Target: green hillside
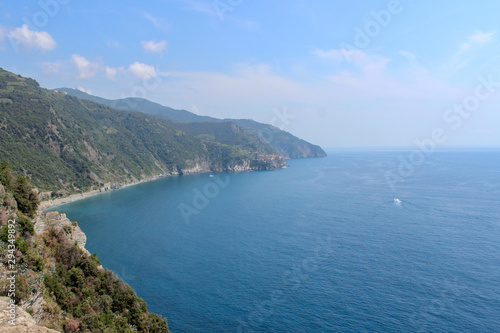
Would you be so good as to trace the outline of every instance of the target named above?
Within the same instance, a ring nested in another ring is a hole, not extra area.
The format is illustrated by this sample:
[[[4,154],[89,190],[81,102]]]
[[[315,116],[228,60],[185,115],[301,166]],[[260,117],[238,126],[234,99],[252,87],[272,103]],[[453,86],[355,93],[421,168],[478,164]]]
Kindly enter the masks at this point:
[[[166,121],[144,113],[121,111],[106,106],[58,92],[41,88],[35,80],[21,77],[0,68],[0,160],[8,160],[16,171],[20,171],[31,178],[34,184],[44,190],[55,190],[64,189],[71,191],[87,190],[96,185],[106,182],[121,183],[134,181],[150,176],[170,173],[177,174],[201,165],[204,171],[214,170],[219,171],[229,170],[242,161],[252,159],[249,152],[241,151],[236,147],[204,141],[177,128],[170,126]]]
[[[252,132],[236,125],[233,121],[221,121],[219,122],[207,122],[185,123],[172,123],[172,125],[205,141],[219,143],[227,145],[232,145],[238,147],[243,150],[249,152],[253,152],[257,151],[268,154],[276,153],[276,150],[270,145],[260,140],[258,136]]]
[[[185,110],[179,110],[158,104],[142,98],[136,98],[132,97],[114,100],[111,100],[88,94],[79,90],[68,88],[58,88],[57,91],[64,92],[70,95],[83,99],[89,100],[115,108],[122,110],[139,112],[159,116],[163,116],[175,122],[209,122],[220,121],[219,119],[207,116],[200,116]]]
[[[248,119],[234,119],[233,122],[239,126],[259,136],[261,140],[267,143],[274,148],[275,152],[287,158],[321,157],[325,157],[326,153],[320,146],[312,144],[274,126],[261,123]]]
[[[222,138],[220,135],[211,136],[217,125],[213,123],[221,122],[226,123],[231,122],[237,125],[241,129],[232,128],[233,133],[232,136],[238,136],[237,141],[229,143],[237,145],[242,136],[249,136],[246,140],[263,149],[271,150],[287,158],[322,157],[327,156],[322,148],[312,144],[274,126],[257,122],[252,120],[240,119],[220,119],[204,116],[200,116],[185,110],[178,110],[155,103],[139,98],[129,98],[114,100],[110,100],[87,94],[78,90],[66,88],[59,88],[58,91],[63,91],[69,94],[80,98],[94,101],[123,110],[136,111],[157,116],[163,119],[167,119],[171,121],[170,125],[180,128],[196,135],[208,134],[206,137],[211,141],[222,143],[228,143],[227,136]]]

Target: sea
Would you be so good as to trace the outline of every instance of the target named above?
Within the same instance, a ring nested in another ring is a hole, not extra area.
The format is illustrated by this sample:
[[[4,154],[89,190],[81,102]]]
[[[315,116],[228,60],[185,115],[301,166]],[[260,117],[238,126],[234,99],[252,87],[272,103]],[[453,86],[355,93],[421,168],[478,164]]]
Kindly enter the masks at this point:
[[[98,256],[104,267],[111,270],[147,302],[149,310],[167,317],[171,332],[500,332],[500,149],[458,149],[421,151],[414,149],[331,149],[325,158],[287,160],[288,168],[274,171],[204,174],[170,177],[117,190],[54,208],[78,223],[87,236],[87,249]]]

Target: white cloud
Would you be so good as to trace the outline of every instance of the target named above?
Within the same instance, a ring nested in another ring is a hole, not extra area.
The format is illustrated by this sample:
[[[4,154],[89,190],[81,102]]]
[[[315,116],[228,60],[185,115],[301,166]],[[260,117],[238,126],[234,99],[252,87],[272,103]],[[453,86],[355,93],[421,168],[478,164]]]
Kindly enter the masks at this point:
[[[99,71],[101,67],[99,63],[95,62],[92,62],[88,60],[84,57],[76,54],[74,54],[71,60],[78,72],[78,74],[77,78],[82,79],[90,78],[96,76]]]
[[[76,89],[82,92],[86,93],[90,95],[92,94],[92,91],[91,90],[87,90],[82,87],[79,87]]]
[[[146,12],[142,12],[142,17],[146,19],[150,22],[158,29],[166,32],[166,31],[170,30],[170,24],[166,23],[164,19],[157,17],[154,16]]]
[[[271,105],[276,101],[293,99],[303,102],[314,93],[311,88],[299,82],[274,74],[268,65],[238,65],[233,75],[211,72],[170,72],[171,81],[167,81],[162,85],[163,95],[176,100],[178,106],[185,105],[191,105],[195,102],[207,107],[243,105],[249,103]]]
[[[319,58],[332,59],[339,61],[342,61],[344,58],[344,54],[341,50],[335,49],[327,50],[323,50],[317,48],[310,52]]]
[[[106,66],[105,71],[105,75],[108,80],[112,81],[116,81],[116,77],[117,73],[123,69],[122,67],[118,68],[115,68]]]
[[[419,62],[417,56],[413,53],[406,51],[402,50],[398,52],[398,53],[407,59],[411,67],[417,67],[419,66]]]
[[[186,10],[195,11],[217,19],[221,21],[225,21],[230,22],[246,30],[255,31],[260,31],[260,25],[254,21],[241,19],[234,16],[235,15],[230,15],[241,3],[232,4],[221,1],[210,1],[206,2],[197,0],[177,0],[184,4],[184,9]]]
[[[251,20],[243,20],[232,17],[230,17],[230,20],[240,27],[251,31],[258,31],[260,30],[260,26],[259,23]]]
[[[369,54],[359,50],[356,50],[351,52],[351,65],[340,67],[339,72],[328,75],[327,78],[333,85],[337,91],[343,92],[342,96],[349,96],[352,100],[369,98],[378,100],[385,99],[419,100],[440,99],[454,95],[455,91],[454,89],[418,64],[416,55],[406,51],[400,51],[399,54],[406,57],[411,65],[399,68],[396,75],[388,69],[393,59],[374,54]],[[331,50],[326,53],[316,52],[314,53],[339,60],[342,55],[342,51],[338,50]]]
[[[339,63],[348,63],[352,62],[356,65],[363,65],[371,63],[378,62],[382,59],[380,56],[370,55],[360,50],[350,50],[336,49],[324,50],[316,48],[310,53],[316,56],[323,59],[330,59],[335,61]]]
[[[217,11],[216,2],[210,3],[212,2],[203,2],[195,0],[179,0],[185,5],[185,9],[195,11],[214,16],[218,16]]]
[[[374,108],[368,107],[370,111],[389,101],[395,101],[390,112],[398,112],[405,114],[419,105],[446,100],[456,97],[457,89],[443,81],[436,76],[420,66],[411,66],[405,65],[400,69],[400,62],[392,65],[392,60],[383,56],[370,54],[360,51],[353,55],[351,64],[344,59],[340,50],[330,50],[322,52],[318,51],[316,56],[323,56],[335,59],[335,65],[322,72],[312,81],[297,80],[277,74],[267,65],[241,65],[231,74],[208,72],[170,72],[173,79],[162,84],[161,96],[180,107],[185,107],[194,103],[200,108],[213,110],[224,109],[230,110],[233,105],[309,105],[313,103],[325,107],[335,105],[353,105],[373,102]],[[306,67],[305,72],[313,74]],[[392,66],[398,66],[396,72]]]
[[[3,42],[5,40],[7,32],[6,28],[4,28],[1,24],[0,26],[0,42]],[[0,43],[0,50],[3,51],[5,50],[5,45],[4,47],[3,43]]]
[[[42,68],[43,73],[48,74],[59,74],[61,70],[62,64],[61,62],[44,62],[40,64]]]
[[[13,29],[8,32],[8,36],[13,43],[14,47],[23,50],[35,49],[39,49],[45,51],[51,50],[55,48],[57,44],[50,34],[46,32],[42,31],[32,31],[26,24],[21,27]]]
[[[449,70],[453,73],[455,73],[465,68],[476,58],[478,50],[488,44],[495,41],[494,35],[495,37],[496,32],[484,33],[480,31],[476,31],[476,32],[468,37],[466,42],[465,42],[460,46],[458,51],[452,56],[451,60],[447,66]]]
[[[482,44],[493,41],[494,39],[495,32],[484,33],[480,31],[477,31],[475,34],[470,36],[469,39],[474,42],[476,42]]]
[[[107,44],[108,47],[111,48],[120,48],[120,43],[117,41],[108,41]]]
[[[129,71],[137,78],[142,80],[151,78],[157,76],[156,70],[154,66],[145,64],[143,63],[136,62],[129,66]]]
[[[142,41],[141,44],[143,48],[146,52],[159,53],[163,52],[167,47],[167,42],[165,41],[156,42],[154,41]]]

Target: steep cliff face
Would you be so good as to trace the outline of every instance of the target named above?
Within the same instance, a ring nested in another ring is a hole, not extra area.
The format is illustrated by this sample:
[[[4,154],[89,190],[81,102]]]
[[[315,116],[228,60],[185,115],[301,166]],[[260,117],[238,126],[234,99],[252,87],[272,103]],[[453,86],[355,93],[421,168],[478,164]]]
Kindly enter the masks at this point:
[[[208,158],[202,159],[204,158],[197,158],[195,159],[186,161],[186,167],[180,168],[179,166],[178,170],[176,174],[181,174],[185,175],[210,172],[212,169],[213,164]]]
[[[72,243],[76,243],[81,250],[87,255],[91,255],[85,248],[86,241],[87,239],[85,234],[78,226],[76,222],[72,222],[67,218],[65,214],[60,214],[57,212],[49,212],[47,213],[42,213],[35,218],[35,234],[39,236],[45,235],[51,228],[56,231],[61,233],[65,238],[67,242]]]
[[[184,168],[179,168],[179,170],[176,174],[181,174],[186,175],[199,173],[216,172],[240,172],[245,171],[268,170],[274,170],[287,167],[285,159],[281,156],[273,154],[266,155],[257,153],[252,156],[235,159],[232,161],[216,161],[216,162],[207,160],[199,159],[187,162],[188,167]]]
[[[25,269],[26,280],[31,287],[30,294],[17,307],[15,326],[7,325],[4,319],[7,314],[5,305],[10,302],[10,298],[6,297],[0,298],[0,332],[59,332],[39,325],[48,325],[57,327],[58,317],[53,314],[55,307],[54,303],[48,304],[46,295],[44,298],[45,288],[41,274]],[[47,237],[49,232],[60,233],[63,242],[70,244],[76,243],[86,256],[90,256],[90,254],[85,248],[86,236],[78,226],[67,218],[65,214],[60,214],[56,212],[51,212],[37,215],[34,220],[34,227],[35,233],[30,241],[34,244],[41,244]],[[0,265],[0,275],[6,275],[7,271],[5,266]],[[55,269],[54,263],[49,259],[47,263],[51,270]],[[29,310],[30,314],[25,311]]]

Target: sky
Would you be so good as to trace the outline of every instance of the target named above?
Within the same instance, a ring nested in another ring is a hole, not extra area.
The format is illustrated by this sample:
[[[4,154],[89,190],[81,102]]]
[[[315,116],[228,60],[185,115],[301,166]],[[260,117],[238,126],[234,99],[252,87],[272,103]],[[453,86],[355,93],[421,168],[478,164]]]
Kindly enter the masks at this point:
[[[0,67],[37,80],[43,87],[52,89],[63,87],[75,88],[106,98],[142,97],[167,106],[221,118],[248,118],[273,125],[323,147],[451,145],[500,145],[500,2],[491,0],[466,1],[366,0],[351,1],[343,0],[216,0],[86,1],[66,0],[12,1],[1,0],[0,5]]]

